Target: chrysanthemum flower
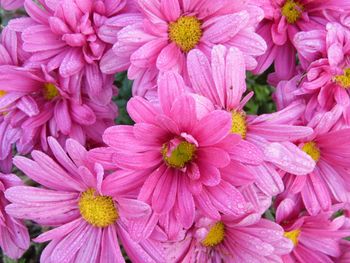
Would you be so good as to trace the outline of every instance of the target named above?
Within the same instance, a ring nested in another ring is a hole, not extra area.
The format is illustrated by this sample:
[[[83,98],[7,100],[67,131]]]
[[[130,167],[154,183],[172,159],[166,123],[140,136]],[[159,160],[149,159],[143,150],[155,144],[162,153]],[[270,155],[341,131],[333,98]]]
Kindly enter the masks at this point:
[[[9,173],[11,172],[12,164],[12,145],[16,142],[21,138],[22,130],[17,127],[13,127],[11,124],[11,118],[7,117],[8,112],[3,111],[0,115],[0,143],[2,146],[0,149],[0,172]],[[11,30],[6,26],[1,32],[0,47],[0,65],[7,65],[22,66],[25,62],[29,55],[21,49],[21,40],[15,32]],[[0,91],[0,99],[5,95],[5,91]],[[12,108],[12,111],[20,111],[20,110]]]
[[[131,239],[128,233],[128,225],[140,223],[147,219],[150,214],[150,207],[146,204],[122,194],[108,195],[105,190],[104,171],[101,165],[97,163],[89,163],[86,158],[86,150],[76,141],[69,139],[66,144],[67,154],[56,140],[51,137],[48,140],[56,161],[40,151],[32,151],[33,160],[18,156],[14,158],[14,164],[33,180],[41,184],[43,188],[27,186],[15,186],[8,189],[5,194],[6,198],[12,202],[6,207],[6,211],[11,215],[17,218],[23,218],[33,220],[41,225],[55,227],[39,236],[33,241],[40,242],[51,241],[41,254],[41,262],[124,262],[118,243],[118,238],[122,243],[126,251],[130,251],[132,255],[140,253],[136,258],[131,257],[134,262],[155,262],[154,257],[159,256],[154,249],[154,255],[148,255],[142,247],[142,243],[138,244]],[[115,181],[114,186],[118,189],[124,186]],[[148,242],[149,249],[152,243]]]
[[[350,65],[348,58],[350,54],[348,46],[350,42],[350,35],[349,30],[337,23],[328,23],[326,28],[322,30],[314,31],[301,32],[297,34],[295,39],[299,49],[311,54],[310,61],[313,61],[306,70],[306,75],[295,88],[294,93],[302,97],[307,98],[308,111],[307,116],[313,116],[315,111],[330,111],[334,106],[338,105],[344,108],[344,115],[347,122],[349,121],[350,103],[350,95],[349,91],[350,85]],[[315,55],[318,60],[315,60]]]
[[[28,249],[30,243],[28,231],[25,225],[19,220],[14,218],[8,214],[5,210],[5,206],[9,204],[9,202],[4,195],[5,190],[11,187],[23,185],[22,184],[21,180],[16,176],[12,174],[4,174],[0,173],[0,247],[4,252],[8,256],[13,259],[21,257],[24,252]]]
[[[202,216],[197,218],[196,224],[186,233],[183,239],[168,246],[166,256],[167,262],[187,262],[191,263],[200,262],[230,262],[234,263],[245,262],[281,262],[281,256],[289,253],[292,249],[292,242],[283,236],[284,232],[282,227],[277,224],[266,219],[261,219],[259,214],[252,214],[239,218],[223,215],[220,220],[213,220]]]
[[[345,263],[350,262],[350,241],[346,240],[342,240],[341,243],[341,249],[342,253],[341,256],[334,262],[341,263]]]
[[[187,228],[191,227],[194,220],[196,207],[209,217],[220,218],[219,211],[238,215],[244,212],[247,206],[240,192],[231,183],[227,173],[221,170],[230,166],[231,160],[229,154],[229,149],[235,146],[240,140],[239,136],[230,133],[231,117],[227,112],[217,110],[206,114],[197,107],[194,96],[190,94],[185,94],[185,86],[182,78],[176,72],[166,72],[159,78],[158,86],[160,108],[139,97],[133,97],[128,104],[128,112],[136,124],[132,126],[116,126],[108,128],[103,135],[103,140],[111,148],[104,153],[100,152],[91,156],[108,160],[121,168],[133,171],[133,175],[129,175],[129,184],[142,184],[138,198],[150,204],[156,214],[167,216],[168,224]],[[237,172],[242,172],[238,165]],[[233,170],[236,166],[232,165]]]
[[[276,220],[285,230],[284,236],[290,239],[294,245],[293,251],[288,255],[283,255],[283,262],[325,262],[329,263],[336,262],[333,260],[341,255],[341,243],[342,239],[350,235],[350,229],[341,229],[345,222],[345,218],[343,215],[332,220],[332,212],[323,213],[313,216],[300,214],[299,216],[300,211],[296,210],[293,201],[289,199],[285,199],[278,207],[276,211]]]
[[[0,7],[6,10],[14,10],[19,8],[23,6],[24,2],[24,0],[0,0]]]
[[[232,48],[228,49],[223,46],[219,45],[213,48],[210,62],[203,52],[197,49],[191,51],[188,56],[187,64],[190,80],[194,91],[206,97],[213,103],[215,108],[223,109],[230,113],[231,117],[231,124],[229,131],[233,134],[238,134],[243,140],[239,143],[240,147],[232,149],[230,153],[231,158],[248,166],[255,176],[255,183],[261,191],[269,196],[273,196],[283,191],[284,187],[282,180],[275,167],[277,167],[285,171],[293,171],[299,175],[306,174],[312,171],[315,164],[313,160],[290,142],[313,133],[310,127],[295,126],[291,124],[303,114],[305,107],[302,103],[295,103],[281,111],[275,113],[258,116],[251,116],[246,114],[243,109],[245,104],[253,94],[249,93],[244,99],[243,95],[246,90],[245,77],[245,68],[243,54],[236,48]]]
[[[318,0],[314,1],[306,0],[281,0],[281,1],[267,0],[263,1],[257,0],[252,1],[265,10],[265,18],[261,23],[257,31],[265,40],[268,46],[266,53],[258,58],[258,66],[254,72],[260,73],[266,70],[273,62],[278,79],[283,80],[288,80],[295,74],[296,60],[294,38],[295,34],[301,31],[307,31],[317,29],[322,29],[329,21],[332,13],[345,13],[349,8],[347,1]],[[304,57],[299,53],[299,59],[302,65],[304,65]]]
[[[37,3],[32,0],[25,0],[25,7],[26,11],[31,18],[23,18],[12,20],[9,26],[15,30],[22,32],[23,45],[23,49],[33,54],[29,60],[31,66],[40,66],[45,65],[49,72],[58,68],[61,76],[76,79],[83,78],[86,86],[85,89],[89,94],[91,99],[100,103],[108,104],[111,98],[112,92],[109,86],[104,86],[102,81],[104,77],[102,73],[99,69],[99,62],[102,57],[111,47],[111,43],[115,43],[117,33],[120,28],[137,19],[137,15],[117,16],[130,9],[131,1],[122,0],[113,2],[106,0],[101,1],[89,0],[84,1],[72,0],[66,0],[54,1],[42,0]],[[109,17],[116,24],[109,26]]]
[[[48,73],[44,71],[11,66],[0,66],[0,84],[1,88],[0,105],[0,112],[5,115],[4,119],[8,121],[13,128],[19,128],[25,131],[17,142],[17,149],[22,153],[27,153],[35,146],[47,151],[47,144],[46,140],[47,136],[53,136],[57,138],[62,142],[69,137],[76,139],[82,144],[88,142],[95,144],[101,142],[101,135],[106,128],[114,124],[114,120],[117,110],[115,105],[111,102],[105,106],[97,104],[92,101],[84,94],[79,95],[75,92],[67,92],[67,90],[75,90],[75,85],[81,85],[79,79],[65,79],[54,72]],[[105,76],[104,84],[111,85],[111,81],[109,76]]]
[[[199,48],[207,54],[215,43],[238,47],[245,55],[245,62],[250,70],[256,66],[255,57],[264,53],[266,49],[266,45],[260,36],[255,33],[255,28],[263,16],[262,10],[255,6],[237,1],[220,0],[215,2],[194,0],[187,1],[181,0],[170,1],[166,0],[153,0],[149,1],[137,0],[138,6],[143,15],[143,21],[137,21],[121,30],[118,34],[118,40],[113,49],[119,60],[106,57],[101,61],[101,69],[106,73],[113,73],[117,70],[124,70],[128,68],[128,77],[135,80],[133,88],[134,94],[144,96],[147,90],[156,88],[156,78],[160,71],[175,70],[186,77],[186,58],[189,51],[195,48]],[[119,64],[118,60],[127,62]]]
[[[328,211],[331,207],[332,203],[337,203],[348,202],[350,186],[348,182],[350,177],[347,170],[350,165],[349,157],[350,155],[349,147],[350,129],[343,129],[335,131],[315,132],[315,134],[300,143],[299,147],[311,157],[316,163],[315,169],[309,174],[302,176],[296,176],[292,174],[287,174],[284,178],[287,191],[292,194],[300,194],[307,211],[312,215],[316,215],[322,211]]]

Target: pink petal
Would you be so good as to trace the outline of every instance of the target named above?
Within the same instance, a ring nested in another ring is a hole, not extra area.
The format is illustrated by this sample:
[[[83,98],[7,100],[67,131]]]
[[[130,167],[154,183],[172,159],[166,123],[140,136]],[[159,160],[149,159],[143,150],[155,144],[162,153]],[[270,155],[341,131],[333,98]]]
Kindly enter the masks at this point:
[[[229,133],[231,126],[231,118],[230,114],[224,111],[215,110],[207,115],[199,121],[197,126],[194,129],[192,133],[198,141],[201,146],[207,146],[212,145],[218,143],[226,137]]]

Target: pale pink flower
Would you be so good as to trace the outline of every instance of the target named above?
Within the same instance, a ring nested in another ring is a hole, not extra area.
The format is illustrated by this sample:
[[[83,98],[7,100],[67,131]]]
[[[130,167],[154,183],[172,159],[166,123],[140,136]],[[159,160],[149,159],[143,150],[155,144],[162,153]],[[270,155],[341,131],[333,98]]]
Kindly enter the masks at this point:
[[[110,148],[90,152],[92,157],[116,164],[120,168],[126,169],[125,174],[129,173],[129,177],[124,180],[125,184],[142,185],[138,198],[150,204],[156,215],[164,216],[159,220],[173,226],[169,231],[183,227],[188,228],[192,226],[194,220],[196,208],[212,218],[220,218],[220,212],[235,214],[242,214],[247,207],[242,194],[230,183],[236,180],[227,172],[229,168],[237,171],[238,184],[241,177],[244,182],[251,180],[249,174],[245,175],[246,169],[232,163],[229,153],[229,149],[234,148],[240,139],[238,135],[230,134],[231,116],[225,111],[216,110],[206,114],[197,107],[195,99],[196,95],[186,94],[183,80],[176,72],[166,72],[158,80],[159,107],[140,97],[133,97],[128,104],[128,112],[136,124],[132,126],[117,126],[108,128],[103,135],[103,140]]]
[[[327,0],[262,0],[249,0],[263,8],[265,12],[265,19],[261,22],[257,31],[265,40],[268,46],[266,53],[258,58],[258,66],[255,70],[255,73],[260,73],[264,71],[274,62],[274,66],[278,79],[283,80],[287,80],[294,76],[296,64],[296,52],[294,40],[295,34],[301,31],[306,31],[324,28],[328,21],[333,19],[333,14],[345,14],[349,9],[349,5],[347,1]],[[302,65],[305,65],[303,56],[299,53],[298,57]]]
[[[350,188],[349,181],[350,175],[348,169],[350,165],[349,157],[350,155],[349,146],[350,129],[343,129],[334,131],[322,130],[327,127],[321,121],[319,126],[315,127],[315,134],[300,141],[299,147],[313,158],[316,163],[315,169],[310,173],[306,175],[296,176],[292,174],[285,174],[284,179],[287,193],[300,195],[303,202],[309,214],[316,215],[322,211],[328,211],[331,207],[333,203],[339,203],[348,202],[349,192]]]
[[[6,207],[6,211],[13,217],[33,220],[41,225],[54,227],[53,229],[45,232],[33,240],[37,242],[44,242],[51,241],[41,254],[41,262],[124,262],[118,243],[119,239],[126,250],[130,251],[133,262],[152,262],[161,261],[161,255],[157,252],[157,248],[151,240],[138,244],[132,240],[128,232],[128,225],[135,227],[147,219],[151,212],[150,208],[147,204],[132,198],[126,194],[117,193],[112,196],[105,189],[105,176],[103,168],[100,164],[88,162],[86,158],[86,150],[76,141],[69,139],[66,144],[67,154],[55,139],[49,137],[48,141],[56,161],[40,151],[32,151],[33,160],[18,156],[14,158],[14,164],[33,180],[41,184],[42,188],[27,186],[17,186],[7,189],[5,196],[11,203]],[[154,246],[153,254],[149,254],[144,250],[143,245],[149,249]],[[116,189],[123,188],[123,184],[113,182]]]
[[[81,78],[85,86],[84,88],[87,92],[92,100],[96,101],[103,104],[108,104],[112,95],[112,91],[109,86],[103,86],[103,75],[99,68],[99,62],[103,55],[111,48],[111,44],[116,41],[117,33],[120,28],[137,19],[137,15],[132,16],[130,15],[126,16],[120,15],[132,8],[133,2],[124,0],[118,1],[105,0],[101,1],[89,0],[80,1],[76,0],[60,0],[56,1],[40,0],[40,5],[32,0],[26,0],[24,7],[31,18],[23,18],[12,20],[9,24],[10,28],[22,33],[23,45],[23,49],[28,52],[33,53],[28,62],[32,68],[34,66],[38,67],[45,65],[47,72],[58,69],[61,77],[77,79]],[[113,26],[109,25],[110,21],[116,22]],[[78,85],[77,89],[82,88]]]
[[[28,231],[26,227],[23,222],[10,216],[5,210],[5,206],[9,204],[9,202],[4,195],[4,193],[8,188],[22,185],[21,180],[16,176],[12,174],[4,174],[0,173],[0,247],[4,252],[8,256],[13,259],[20,258],[24,252],[28,249],[30,242]]]
[[[14,10],[19,8],[23,6],[24,2],[24,0],[0,0],[0,7],[1,7],[6,10]]]
[[[140,11],[143,15],[143,19],[123,28],[118,34],[118,40],[113,48],[117,59],[110,55],[103,58],[101,62],[101,68],[104,73],[112,73],[127,69],[129,78],[135,80],[133,88],[134,94],[144,96],[148,90],[153,90],[156,86],[156,79],[160,71],[174,70],[179,72],[187,80],[186,60],[188,52],[194,48],[199,48],[208,55],[214,44],[222,44],[239,48],[244,53],[246,66],[251,69],[257,65],[255,57],[263,54],[266,49],[266,45],[260,36],[255,33],[255,29],[258,23],[263,17],[262,10],[255,6],[238,1],[222,0],[217,1],[201,0],[153,0],[149,1],[139,0],[137,2]]]
[[[263,193],[271,197],[283,191],[284,187],[282,180],[276,169],[277,168],[287,171],[292,171],[300,175],[310,173],[313,169],[315,164],[312,159],[295,146],[292,142],[313,133],[312,128],[292,125],[303,113],[305,106],[301,103],[294,103],[279,112],[257,116],[248,115],[244,112],[243,107],[253,94],[249,93],[244,99],[243,95],[246,90],[245,75],[245,69],[243,55],[236,47],[228,49],[223,46],[219,45],[213,48],[210,61],[198,48],[189,52],[187,61],[190,81],[194,91],[206,97],[213,103],[215,108],[223,109],[231,114],[231,124],[229,131],[234,134],[238,134],[243,139],[236,148],[231,149],[230,154],[231,158],[248,166],[250,171],[254,174],[256,185]]]
[[[276,221],[284,228],[285,234],[283,235],[293,241],[294,246],[293,251],[288,255],[283,255],[283,262],[287,263],[296,262],[321,262],[330,263],[335,262],[334,259],[340,257],[342,252],[341,247],[342,239],[350,235],[350,229],[341,229],[345,222],[345,217],[342,216],[332,219],[332,212],[317,214],[319,215],[311,216],[302,213],[296,208],[293,200],[287,198],[280,203],[276,211]]]
[[[178,263],[183,262],[193,263],[198,262],[206,262],[210,263],[227,262],[237,263],[244,262],[281,262],[281,256],[289,253],[292,249],[292,242],[283,236],[284,232],[282,227],[277,224],[266,219],[262,219],[259,214],[252,214],[237,218],[224,215],[218,220],[214,220],[201,216],[198,217],[195,224],[191,229],[187,231],[182,239],[175,243],[171,244],[166,244],[167,250],[166,256],[167,262],[174,262]]]
[[[97,144],[102,142],[101,135],[106,128],[114,124],[114,119],[117,112],[116,106],[111,102],[106,105],[101,105],[97,104],[84,94],[76,94],[75,87],[81,84],[79,80],[75,78],[67,79],[63,78],[55,72],[48,73],[44,71],[12,66],[0,66],[0,83],[1,87],[0,108],[0,112],[6,116],[2,117],[10,124],[13,129],[20,129],[24,130],[16,144],[18,151],[23,154],[28,153],[33,147],[42,149],[45,151],[48,149],[46,140],[47,136],[53,136],[63,143],[69,137],[76,139],[82,144],[88,143],[92,144]],[[105,76],[104,82],[106,86],[112,86],[112,80],[110,76]],[[8,149],[10,143],[13,143],[13,139],[8,139],[4,144]],[[4,133],[4,139],[12,135]],[[73,92],[67,92],[67,90],[73,90]]]

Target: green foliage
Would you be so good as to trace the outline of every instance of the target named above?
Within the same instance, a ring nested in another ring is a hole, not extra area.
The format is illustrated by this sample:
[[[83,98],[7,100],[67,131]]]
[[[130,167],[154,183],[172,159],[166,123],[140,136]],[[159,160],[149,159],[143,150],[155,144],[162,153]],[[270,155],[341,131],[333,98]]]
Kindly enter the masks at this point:
[[[248,114],[260,115],[261,114],[275,112],[276,110],[275,104],[272,99],[273,88],[267,84],[267,73],[259,76],[255,76],[248,72],[247,75],[247,93],[253,91],[254,95],[250,101],[246,104],[245,109]]]
[[[118,95],[113,98],[113,101],[118,105],[119,111],[119,115],[116,120],[115,122],[118,124],[124,124],[129,125],[133,124],[133,122],[129,116],[127,112],[126,107],[127,103],[132,96],[132,90],[131,92],[132,82],[127,78],[127,74],[125,72],[121,73],[120,73],[115,76],[115,84],[118,88]]]

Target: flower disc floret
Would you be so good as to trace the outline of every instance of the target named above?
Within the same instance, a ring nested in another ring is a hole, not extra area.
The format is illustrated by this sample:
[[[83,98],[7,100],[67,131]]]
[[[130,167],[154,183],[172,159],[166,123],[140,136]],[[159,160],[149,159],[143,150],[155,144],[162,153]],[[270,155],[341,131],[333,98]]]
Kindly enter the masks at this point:
[[[54,84],[50,83],[45,83],[43,89],[43,95],[46,100],[51,100],[58,96],[59,94],[59,92],[57,88]]]
[[[247,130],[246,117],[245,113],[237,111],[233,111],[232,114],[232,123],[231,132],[239,135],[244,139],[246,138]]]
[[[183,168],[188,163],[193,159],[196,151],[196,146],[186,141],[182,141],[176,146],[172,149],[170,148],[169,144],[164,144],[161,151],[164,160],[168,166],[179,169]]]
[[[346,89],[350,88],[350,68],[346,68],[344,71],[343,75],[338,75],[334,77],[336,83],[338,84],[345,89]]]
[[[286,232],[284,233],[284,237],[288,238],[289,239],[293,242],[294,246],[297,246],[298,242],[298,238],[299,238],[301,231],[302,230],[297,229],[292,231]]]
[[[320,150],[315,142],[308,142],[303,145],[302,150],[306,153],[316,162],[320,159],[320,154],[321,156]]]
[[[113,201],[112,197],[108,196],[103,196],[97,195],[95,189],[89,189],[81,194],[79,201],[79,208],[81,216],[89,223],[94,226],[99,227],[106,227],[110,225],[115,223],[115,222],[119,217],[119,215]]]
[[[202,242],[203,245],[207,247],[213,247],[218,245],[222,242],[223,242],[225,235],[225,227],[223,223],[221,222],[217,222],[216,224],[211,227],[208,233],[205,238]]]
[[[288,0],[284,3],[284,4],[281,10],[282,15],[285,17],[288,23],[293,24],[297,22],[300,18],[302,14],[303,8],[303,7],[298,1]]]
[[[201,23],[196,17],[192,16],[184,16],[179,18],[176,22],[169,23],[169,39],[175,43],[182,51],[186,53],[193,49],[199,42],[202,36]]]

